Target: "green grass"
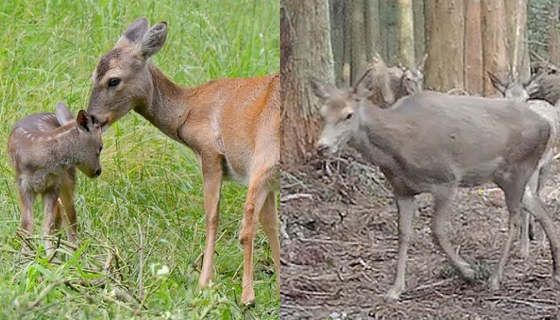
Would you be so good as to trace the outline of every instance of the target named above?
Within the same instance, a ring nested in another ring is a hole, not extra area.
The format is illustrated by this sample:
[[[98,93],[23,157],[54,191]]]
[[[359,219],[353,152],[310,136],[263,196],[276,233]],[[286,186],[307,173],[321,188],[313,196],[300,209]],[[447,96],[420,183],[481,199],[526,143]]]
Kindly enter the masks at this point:
[[[131,113],[112,126],[105,134],[102,157],[103,175],[92,181],[80,173],[76,195],[80,239],[77,252],[60,252],[61,262],[49,262],[41,248],[32,257],[17,254],[22,242],[15,236],[20,223],[20,213],[13,172],[5,152],[0,152],[0,269],[0,319],[275,319],[279,318],[279,301],[273,263],[266,238],[260,231],[255,242],[255,282],[256,306],[246,308],[240,304],[243,256],[238,239],[246,188],[233,183],[223,183],[219,236],[216,250],[214,283],[210,289],[198,291],[197,287],[205,236],[205,224],[201,172],[191,151],[166,137],[137,114]],[[57,101],[65,101],[74,112],[86,108],[91,86],[90,77],[99,57],[111,49],[129,23],[141,16],[149,17],[151,24],[164,20],[168,22],[169,33],[165,47],[151,60],[178,84],[192,86],[220,77],[247,77],[277,72],[279,68],[279,0],[252,0],[228,1],[206,0],[178,1],[167,0],[134,2],[110,0],[52,1],[0,1],[0,148],[5,150],[11,126],[23,116],[40,111],[53,112]],[[139,299],[141,303],[122,301],[112,293],[114,288],[124,288]],[[37,203],[35,213],[36,235],[39,231],[42,221],[41,205]],[[119,257],[110,262],[110,271],[102,272],[107,255]]]

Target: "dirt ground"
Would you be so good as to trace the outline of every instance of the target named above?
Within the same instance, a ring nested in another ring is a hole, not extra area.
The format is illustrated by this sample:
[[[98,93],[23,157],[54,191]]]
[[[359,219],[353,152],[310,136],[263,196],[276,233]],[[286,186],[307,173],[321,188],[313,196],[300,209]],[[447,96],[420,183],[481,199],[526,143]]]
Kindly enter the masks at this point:
[[[449,215],[447,233],[454,247],[477,270],[477,280],[473,283],[462,280],[445,255],[432,241],[430,229],[432,206],[430,195],[421,195],[416,198],[418,210],[413,223],[414,233],[409,251],[406,279],[407,288],[398,302],[388,301],[383,297],[394,281],[397,259],[397,212],[389,186],[376,168],[364,164],[355,152],[348,150],[336,158],[325,161],[318,159],[303,167],[282,172],[281,209],[281,319],[288,319],[560,319],[560,287],[551,282],[552,265],[550,251],[541,228],[537,227],[528,260],[519,259],[516,241],[499,291],[491,291],[487,282],[490,273],[494,271],[507,233],[508,214],[500,191],[494,191],[495,186],[489,185],[482,188],[462,189],[454,201],[453,213]],[[560,230],[558,208],[560,201],[560,166],[555,164],[546,185],[543,198],[556,223],[556,229]]]

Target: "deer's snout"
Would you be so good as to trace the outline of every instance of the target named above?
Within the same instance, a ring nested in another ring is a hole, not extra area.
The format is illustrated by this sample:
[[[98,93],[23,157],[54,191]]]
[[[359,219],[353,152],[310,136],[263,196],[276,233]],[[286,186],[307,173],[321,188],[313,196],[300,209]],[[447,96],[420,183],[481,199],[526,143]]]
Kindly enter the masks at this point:
[[[97,169],[96,169],[95,173],[95,177],[99,177],[101,175],[102,171],[102,170],[103,169],[99,168]]]
[[[331,147],[327,144],[320,141],[317,145],[317,150],[319,155],[322,156],[327,156],[333,153],[334,153],[334,151],[332,147]]]

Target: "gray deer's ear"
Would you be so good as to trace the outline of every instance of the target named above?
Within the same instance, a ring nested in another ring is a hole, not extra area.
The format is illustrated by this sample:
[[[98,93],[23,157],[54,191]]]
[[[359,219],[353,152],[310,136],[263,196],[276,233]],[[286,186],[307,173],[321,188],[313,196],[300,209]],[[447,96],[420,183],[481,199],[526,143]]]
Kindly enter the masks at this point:
[[[60,101],[57,105],[56,114],[57,119],[60,124],[61,125],[65,125],[65,124],[70,122],[70,121],[74,120],[74,118],[71,112],[65,104],[61,102]]]
[[[487,72],[492,84],[496,90],[497,89],[501,94],[505,95],[506,86],[498,76],[489,71]]]
[[[167,23],[164,21],[158,23],[148,30],[144,35],[141,41],[136,44],[136,50],[139,55],[144,59],[148,59],[157,53],[163,46],[166,40],[167,34]]]
[[[542,77],[542,73],[538,73],[536,74],[535,74],[525,83],[523,85],[526,91],[529,95],[531,95],[539,91],[540,85],[540,81]]]
[[[330,91],[334,88],[330,85],[325,85],[322,83],[317,79],[313,77],[310,80],[310,84],[311,88],[316,96],[325,100],[329,98],[331,94],[331,92]]]
[[[76,120],[79,129],[89,132],[93,129],[93,121],[91,117],[84,110],[80,110],[78,113]]]
[[[149,26],[149,22],[146,17],[139,18],[129,25],[127,29],[115,45],[115,48],[118,47],[132,46],[139,42],[147,31]]]

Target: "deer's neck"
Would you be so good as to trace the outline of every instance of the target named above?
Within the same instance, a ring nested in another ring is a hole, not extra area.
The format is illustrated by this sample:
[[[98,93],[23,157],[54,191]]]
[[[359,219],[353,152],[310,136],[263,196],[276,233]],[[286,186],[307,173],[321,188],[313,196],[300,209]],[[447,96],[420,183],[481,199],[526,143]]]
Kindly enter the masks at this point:
[[[165,134],[175,140],[180,141],[177,135],[177,129],[181,124],[184,117],[190,107],[186,102],[184,98],[187,94],[188,88],[182,87],[176,84],[166,77],[158,68],[149,63],[148,67],[151,78],[153,91],[145,104],[138,106],[134,110],[150,122]]]
[[[361,108],[360,113],[360,127],[351,142],[352,146],[363,154],[367,158],[381,167],[389,168],[393,168],[400,157],[399,149],[402,147],[404,139],[408,138],[402,135],[407,135],[406,124],[399,123],[390,110],[375,107],[373,108]]]

